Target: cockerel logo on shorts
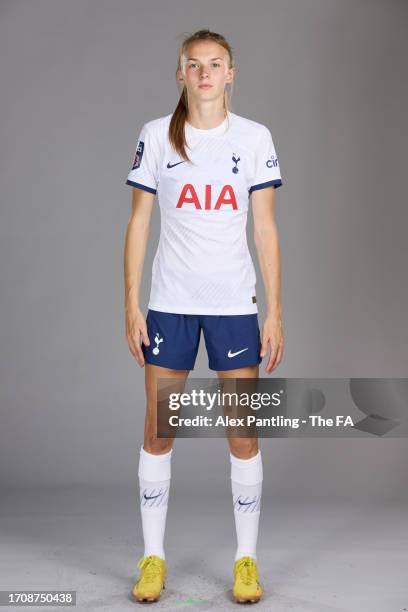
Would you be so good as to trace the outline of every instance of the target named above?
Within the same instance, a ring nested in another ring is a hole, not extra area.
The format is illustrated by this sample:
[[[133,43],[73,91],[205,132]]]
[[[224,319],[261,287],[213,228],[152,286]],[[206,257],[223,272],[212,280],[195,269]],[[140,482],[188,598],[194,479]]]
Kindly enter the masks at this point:
[[[160,351],[159,349],[159,345],[164,339],[162,336],[160,339],[160,336],[158,332],[157,332],[155,337],[154,340],[156,344],[156,345],[153,349],[153,351],[152,351],[154,355],[158,355]]]

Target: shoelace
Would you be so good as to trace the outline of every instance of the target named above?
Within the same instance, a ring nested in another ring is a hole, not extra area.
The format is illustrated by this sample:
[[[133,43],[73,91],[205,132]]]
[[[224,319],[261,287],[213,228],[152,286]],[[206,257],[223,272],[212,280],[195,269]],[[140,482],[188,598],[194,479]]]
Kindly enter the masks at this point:
[[[157,576],[160,570],[160,562],[152,556],[148,556],[140,560],[138,564],[138,568],[145,570],[143,573],[143,579],[147,582],[152,582]]]
[[[252,558],[242,558],[238,563],[236,569],[237,573],[239,572],[241,580],[243,581],[245,585],[250,585],[254,577],[254,568],[255,570],[254,562]]]

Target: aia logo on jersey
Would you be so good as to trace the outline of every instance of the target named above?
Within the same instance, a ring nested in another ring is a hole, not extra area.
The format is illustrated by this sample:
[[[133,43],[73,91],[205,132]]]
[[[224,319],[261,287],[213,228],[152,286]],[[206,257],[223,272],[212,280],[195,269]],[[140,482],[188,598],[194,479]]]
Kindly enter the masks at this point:
[[[277,158],[273,155],[272,154],[271,158],[266,161],[266,166],[269,168],[273,168],[278,167],[278,162]]]
[[[231,185],[224,185],[217,197],[212,192],[212,185],[205,185],[204,197],[200,200],[198,195],[193,185],[191,184],[185,184],[183,187],[177,203],[176,208],[181,208],[185,205],[194,205],[195,209],[200,210],[219,210],[223,206],[227,206],[232,207],[232,210],[238,210],[238,207],[234,190]],[[213,198],[215,202],[213,206]]]
[[[133,162],[132,169],[133,170],[139,167],[141,163],[144,149],[144,143],[143,141],[139,141],[138,143]]]

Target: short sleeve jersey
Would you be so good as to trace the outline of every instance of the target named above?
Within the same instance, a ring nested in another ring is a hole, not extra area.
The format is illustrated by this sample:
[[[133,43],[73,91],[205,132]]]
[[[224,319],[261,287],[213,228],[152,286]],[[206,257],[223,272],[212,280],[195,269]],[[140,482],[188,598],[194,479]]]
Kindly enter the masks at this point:
[[[270,187],[276,188],[283,185],[277,155],[271,133],[264,125],[229,112],[223,122],[215,128],[202,130],[185,123],[188,161],[182,159],[169,142],[168,135],[171,114],[145,123],[140,132],[132,166],[125,184],[157,194],[161,217],[161,229],[158,247],[153,261],[151,289],[148,308],[159,311],[183,314],[230,315],[258,313],[255,290],[256,276],[246,237],[246,226],[250,195],[253,191]]]

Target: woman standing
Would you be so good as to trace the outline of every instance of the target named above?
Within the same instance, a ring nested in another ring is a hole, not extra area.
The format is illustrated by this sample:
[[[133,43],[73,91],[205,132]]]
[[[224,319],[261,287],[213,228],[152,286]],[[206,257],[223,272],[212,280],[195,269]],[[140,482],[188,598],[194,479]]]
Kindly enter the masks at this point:
[[[200,30],[184,40],[179,53],[177,76],[182,92],[175,112],[146,122],[140,133],[133,164],[125,182],[133,188],[132,211],[127,230],[124,258],[126,333],[130,350],[140,366],[145,366],[146,408],[144,443],[140,450],[139,473],[141,512],[145,551],[139,562],[140,576],[132,592],[139,601],[158,599],[164,586],[167,569],[163,544],[171,474],[171,460],[174,438],[156,438],[156,378],[186,378],[194,366],[202,329],[209,360],[209,368],[216,371],[219,378],[258,378],[260,362],[271,346],[266,372],[270,373],[281,361],[284,343],[281,316],[279,234],[274,220],[275,191],[282,183],[278,160],[270,131],[266,126],[229,111],[229,96],[235,73],[232,49],[224,37],[208,30]],[[261,455],[256,438],[229,438],[233,508],[237,537],[233,591],[236,602],[258,601],[262,594],[256,559],[256,548],[263,476]],[[151,291],[146,320],[139,304],[139,293],[151,215],[156,193],[161,210],[161,234],[153,265]],[[260,334],[258,323],[255,287],[255,271],[246,240],[246,223],[250,197],[254,221],[254,237],[267,300],[267,315]]]

